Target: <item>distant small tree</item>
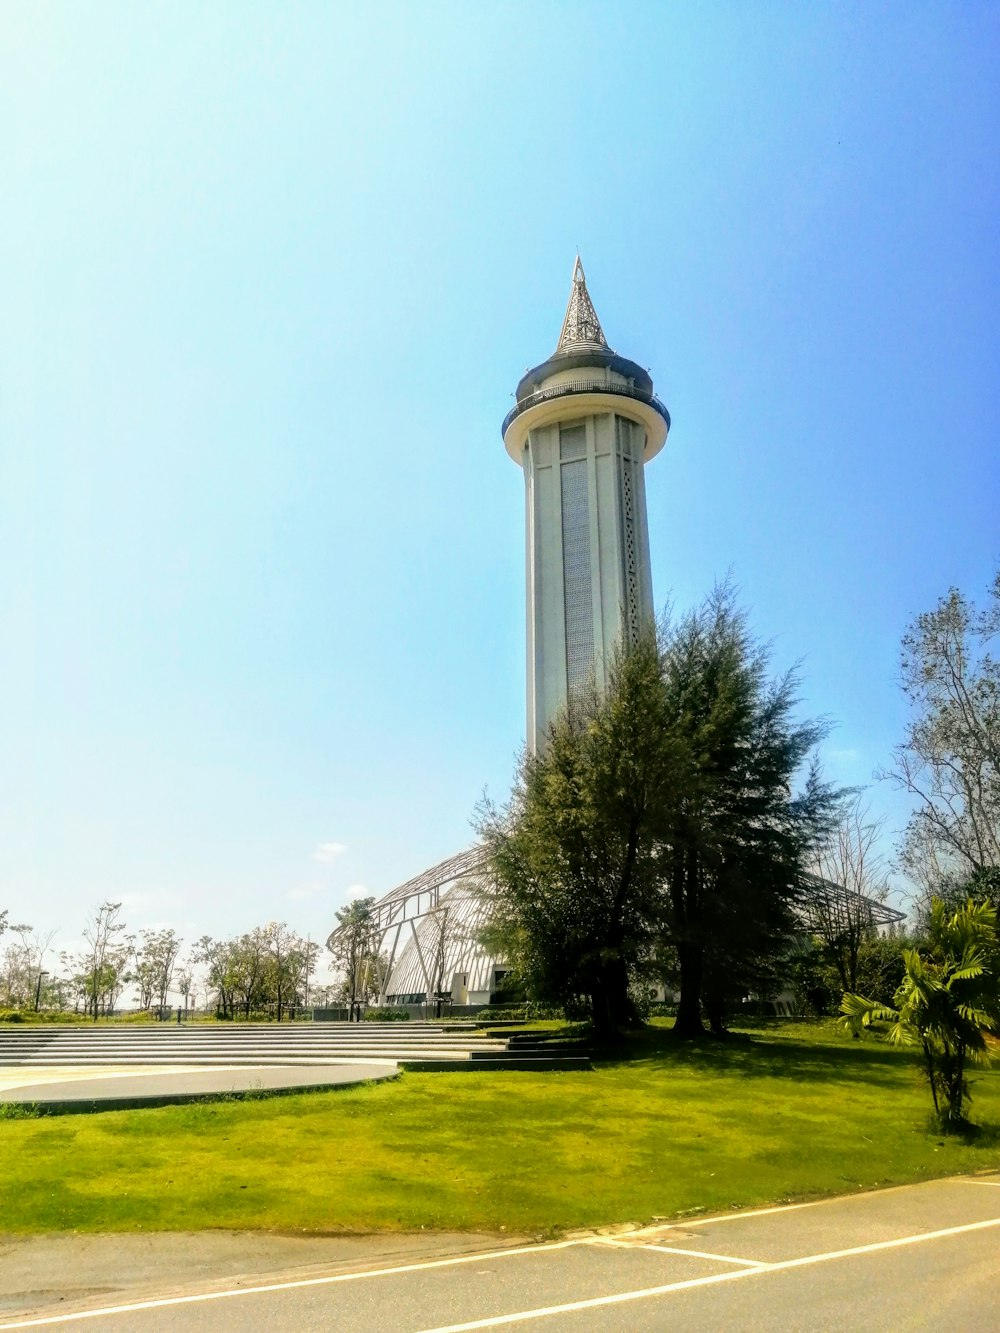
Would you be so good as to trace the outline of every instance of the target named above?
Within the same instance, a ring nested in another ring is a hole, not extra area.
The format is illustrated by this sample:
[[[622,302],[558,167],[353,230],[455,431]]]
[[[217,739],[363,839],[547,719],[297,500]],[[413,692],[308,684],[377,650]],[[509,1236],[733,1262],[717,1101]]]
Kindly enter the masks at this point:
[[[961,886],[972,874],[1000,866],[1000,660],[990,650],[1000,628],[1000,571],[996,572],[986,605],[978,610],[960,590],[952,587],[933,610],[919,614],[909,627],[902,642],[901,669],[903,689],[912,707],[903,742],[896,747],[892,767],[883,775],[914,798],[915,806],[900,850],[902,867],[923,889],[926,901],[941,894],[943,885]]]
[[[302,1002],[307,986],[307,978],[312,969],[316,947],[297,935],[284,923],[271,922],[265,929],[268,948],[268,958],[265,976],[265,984],[270,1001],[275,1005],[276,1019],[280,1022],[286,1010]]]
[[[129,980],[128,965],[132,952],[132,940],[127,936],[125,923],[120,920],[121,903],[106,901],[97,908],[91,921],[82,933],[88,948],[76,958],[76,986],[82,993],[86,1012],[91,1014],[96,1023],[99,1014],[112,1012],[122,990]]]
[[[9,926],[10,935],[14,937],[0,956],[0,1003],[15,1008],[29,1008],[33,1003],[40,974],[42,957],[54,933],[50,932],[43,940],[35,934],[31,925],[24,923],[14,923]]]
[[[161,1010],[165,1008],[176,962],[183,942],[173,929],[147,930],[140,931],[139,941],[134,945],[134,980],[138,989],[139,1008],[145,1009],[153,1008],[154,1000]]]
[[[208,993],[214,994],[217,1017],[231,1020],[235,1015],[237,973],[234,944],[230,941],[216,940],[205,934],[193,946],[191,956],[192,964],[205,966],[205,980]]]
[[[257,927],[240,936],[229,945],[229,969],[234,982],[234,988],[245,1017],[248,1021],[255,1009],[259,1010],[267,1000],[266,976],[270,947],[267,930],[262,927]]]
[[[966,1073],[969,1063],[989,1064],[989,1053],[984,1033],[1000,1031],[1000,978],[995,970],[997,953],[996,912],[990,905],[971,901],[949,917],[941,899],[932,901],[926,945],[903,951],[904,976],[890,1007],[873,998],[847,993],[842,1001],[843,1024],[856,1036],[876,1021],[892,1022],[889,1037],[893,1043],[919,1046],[935,1110],[944,1129],[962,1129],[967,1123],[965,1108],[972,1099]]]
[[[352,1019],[358,1015],[372,993],[378,978],[378,940],[373,913],[375,898],[371,896],[357,899],[335,913],[338,926],[331,938],[332,965],[342,973],[346,998]]]

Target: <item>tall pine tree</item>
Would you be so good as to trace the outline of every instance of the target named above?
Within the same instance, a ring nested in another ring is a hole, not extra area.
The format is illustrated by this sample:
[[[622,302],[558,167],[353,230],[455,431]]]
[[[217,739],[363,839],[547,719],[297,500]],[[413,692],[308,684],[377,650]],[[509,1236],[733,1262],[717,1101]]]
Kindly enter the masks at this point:
[[[563,1001],[585,999],[598,1032],[610,1035],[631,1019],[629,991],[657,955],[675,958],[681,995],[676,1030],[687,1037],[703,1030],[703,1011],[717,1031],[734,996],[763,986],[789,934],[806,864],[829,826],[836,798],[807,760],[824,731],[820,723],[794,721],[795,676],[769,681],[767,653],[752,637],[730,589],[722,587],[697,611],[615,655],[606,689],[578,692],[552,727],[542,753],[524,756],[508,806],[483,805],[479,823],[489,856],[494,945],[505,953],[533,994]],[[806,769],[801,793],[793,795],[793,781]]]

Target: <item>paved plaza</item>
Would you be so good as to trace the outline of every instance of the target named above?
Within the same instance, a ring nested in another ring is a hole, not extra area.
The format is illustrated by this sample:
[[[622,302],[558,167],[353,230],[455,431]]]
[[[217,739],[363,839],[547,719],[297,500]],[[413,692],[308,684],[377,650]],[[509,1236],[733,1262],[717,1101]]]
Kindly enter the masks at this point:
[[[398,1067],[394,1061],[382,1060],[359,1063],[269,1066],[140,1065],[0,1067],[0,1102],[34,1105],[49,1112],[67,1113],[174,1104],[230,1094],[236,1095],[262,1091],[286,1091],[329,1088],[396,1076]]]

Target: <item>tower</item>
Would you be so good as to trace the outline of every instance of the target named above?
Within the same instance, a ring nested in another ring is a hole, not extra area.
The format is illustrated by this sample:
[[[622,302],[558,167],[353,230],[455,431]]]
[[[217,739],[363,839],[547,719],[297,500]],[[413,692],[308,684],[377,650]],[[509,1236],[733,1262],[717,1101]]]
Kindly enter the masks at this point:
[[[524,470],[526,503],[527,653],[527,740],[533,752],[542,744],[549,725],[572,691],[584,684],[592,671],[603,686],[614,645],[622,635],[633,640],[643,623],[652,622],[653,607],[643,467],[664,445],[670,425],[669,412],[655,396],[649,373],[609,348],[587,289],[582,262],[576,257],[571,292],[556,350],[548,360],[527,371],[517,386],[515,405],[502,423],[506,451]]]

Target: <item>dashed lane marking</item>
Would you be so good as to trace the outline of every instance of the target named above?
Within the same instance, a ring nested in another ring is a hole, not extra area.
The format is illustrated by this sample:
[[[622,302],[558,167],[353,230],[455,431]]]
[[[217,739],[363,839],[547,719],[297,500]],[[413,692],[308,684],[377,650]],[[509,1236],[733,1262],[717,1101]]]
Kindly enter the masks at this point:
[[[757,1277],[780,1271],[932,1241],[951,1236],[1000,1226],[1000,1217],[936,1231],[783,1261],[653,1287],[502,1315],[424,1330],[423,1333],[471,1333],[475,1330],[505,1326],[567,1313],[571,1313],[666,1295],[675,1292]]]
[[[653,1243],[637,1243],[611,1238],[598,1238],[589,1243],[602,1244],[625,1249],[638,1249],[679,1255],[750,1267],[766,1267],[766,1262],[704,1252],[670,1245],[660,1245]]]
[[[0,1324],[0,1333],[5,1330],[59,1325],[81,1320],[125,1314],[141,1311],[291,1290],[311,1288],[379,1277],[392,1276],[513,1256],[546,1253],[579,1245],[580,1241],[571,1240],[496,1250],[390,1267],[248,1286],[150,1300],[56,1315],[36,1317]]]
[[[170,1297],[0,1323],[0,1331],[61,1325],[77,1321],[239,1297],[317,1287],[365,1279],[397,1275],[521,1255],[542,1254],[604,1240],[596,1236],[528,1246],[514,1247],[404,1265]],[[520,1322],[531,1318],[645,1298],[809,1264],[913,1244],[1000,1225],[1000,1217],[951,1228],[803,1258],[768,1264],[647,1243],[639,1248],[756,1266],[676,1283],[533,1311],[521,1312],[425,1331],[429,1333],[456,1333]],[[686,1228],[776,1214],[845,1201],[840,1197],[707,1217],[680,1219],[673,1225]],[[629,1233],[637,1240],[644,1235],[662,1235],[666,1225],[661,1223]],[[967,1177],[954,1177],[945,1182],[1000,1185],[1000,1181],[979,1180]]]

